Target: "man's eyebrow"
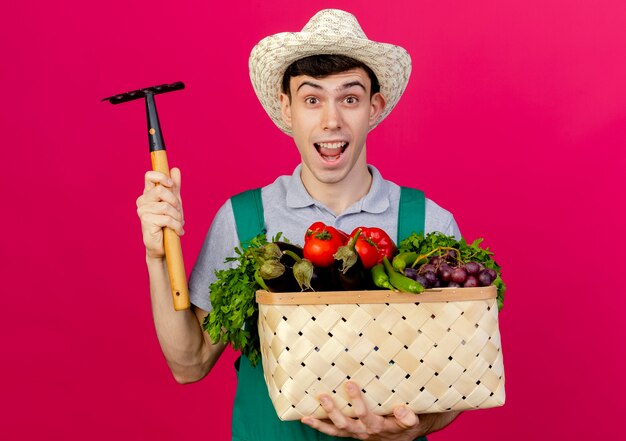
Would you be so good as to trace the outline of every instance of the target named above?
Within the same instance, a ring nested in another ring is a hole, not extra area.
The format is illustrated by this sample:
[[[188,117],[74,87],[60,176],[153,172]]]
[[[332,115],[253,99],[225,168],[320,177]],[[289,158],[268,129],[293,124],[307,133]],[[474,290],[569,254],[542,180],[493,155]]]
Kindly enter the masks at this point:
[[[366,91],[366,89],[362,82],[356,80],[354,81],[348,82],[343,84],[339,86],[339,89],[342,90],[348,89],[355,86],[360,87],[365,91]],[[299,91],[303,86],[307,85],[317,89],[322,89],[322,86],[316,83],[309,81],[303,81],[298,87],[296,91]]]
[[[356,80],[341,85],[340,88],[340,89],[344,90],[356,86],[360,87],[364,90],[362,91],[366,91],[366,88],[360,81]]]
[[[303,81],[298,87],[296,91],[297,91],[301,90],[299,89],[306,85],[313,87],[313,88],[322,89],[322,87],[318,84],[314,83],[310,81]]]

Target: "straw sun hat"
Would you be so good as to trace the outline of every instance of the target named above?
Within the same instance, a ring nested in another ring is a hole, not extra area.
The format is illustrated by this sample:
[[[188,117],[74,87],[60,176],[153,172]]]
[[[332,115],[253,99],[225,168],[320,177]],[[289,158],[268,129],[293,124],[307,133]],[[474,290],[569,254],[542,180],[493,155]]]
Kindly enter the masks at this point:
[[[368,39],[354,16],[341,10],[327,9],[319,12],[313,16],[300,32],[284,32],[269,36],[260,41],[252,50],[249,61],[250,76],[255,91],[262,105],[272,120],[282,131],[291,136],[291,129],[282,122],[279,96],[281,92],[282,78],[288,66],[295,61],[312,55],[333,54],[344,55],[355,59],[370,67],[377,77],[380,85],[380,91],[385,97],[387,102],[385,108],[372,128],[379,124],[394,108],[406,87],[411,70],[411,60],[409,54],[401,47],[385,43],[374,42]]]

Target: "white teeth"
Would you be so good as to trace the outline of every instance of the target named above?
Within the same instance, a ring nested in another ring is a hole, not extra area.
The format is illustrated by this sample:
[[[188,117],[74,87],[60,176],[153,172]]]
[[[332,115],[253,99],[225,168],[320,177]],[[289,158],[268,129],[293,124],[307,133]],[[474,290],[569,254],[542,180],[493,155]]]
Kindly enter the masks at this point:
[[[332,149],[338,149],[343,147],[348,143],[342,142],[334,142],[332,143],[317,143],[317,145],[323,148]]]

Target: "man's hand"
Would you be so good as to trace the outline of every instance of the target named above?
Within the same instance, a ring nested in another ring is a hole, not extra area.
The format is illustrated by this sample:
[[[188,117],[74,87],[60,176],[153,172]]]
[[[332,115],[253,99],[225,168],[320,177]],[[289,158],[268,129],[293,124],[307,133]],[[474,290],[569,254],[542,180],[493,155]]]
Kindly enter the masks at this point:
[[[162,228],[167,227],[175,231],[179,236],[183,234],[184,217],[180,194],[181,182],[181,174],[179,168],[172,168],[170,172],[171,178],[157,171],[149,171],[145,173],[144,188],[142,194],[136,199],[137,213],[140,219],[144,245],[146,249],[146,261],[150,282],[151,303],[157,336],[166,360],[176,380],[180,383],[188,383],[200,380],[209,372],[225,348],[224,343],[212,344],[209,334],[202,330],[202,324],[207,312],[197,307],[182,311],[175,311],[172,303],[169,276],[165,258]]]
[[[350,418],[343,414],[335,405],[331,397],[327,395],[320,395],[320,401],[329,418],[328,420],[321,420],[310,417],[304,417],[301,421],[319,431],[332,436],[354,438],[358,439],[400,441],[411,441],[420,436],[430,432],[432,425],[420,422],[418,416],[405,406],[399,406],[395,408],[393,415],[385,417],[371,413],[367,407],[358,385],[350,381],[345,384],[347,393],[351,400],[352,407],[356,414],[357,418]]]
[[[138,215],[141,221],[142,234],[147,256],[153,258],[162,258],[164,254],[162,227],[169,227],[180,236],[184,234],[183,226],[184,222],[180,193],[181,181],[181,174],[179,168],[171,168],[171,179],[161,172],[149,171],[145,174],[145,182],[143,194],[136,201]]]

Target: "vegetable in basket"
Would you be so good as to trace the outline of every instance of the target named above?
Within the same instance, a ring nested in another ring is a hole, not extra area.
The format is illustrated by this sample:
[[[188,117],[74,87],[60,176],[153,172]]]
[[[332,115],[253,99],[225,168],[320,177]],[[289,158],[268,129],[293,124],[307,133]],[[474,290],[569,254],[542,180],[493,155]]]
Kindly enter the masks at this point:
[[[484,239],[480,238],[468,244],[465,239],[457,240],[452,236],[448,236],[439,232],[432,232],[425,235],[415,233],[401,241],[399,245],[399,253],[392,262],[393,267],[398,269],[402,268],[405,275],[414,279],[422,284],[426,288],[432,288],[449,287],[453,288],[487,286],[492,284],[497,287],[498,296],[497,301],[499,310],[503,308],[504,293],[506,288],[501,277],[501,268],[493,259],[493,254],[488,248],[484,249],[479,246]]]
[[[259,338],[256,324],[258,319],[258,309],[255,302],[255,292],[263,286],[259,282],[259,255],[267,250],[261,249],[268,243],[264,234],[260,234],[251,240],[247,249],[235,248],[236,256],[227,258],[225,263],[234,263],[234,267],[216,271],[217,280],[210,285],[210,298],[213,309],[204,319],[203,328],[210,336],[213,343],[221,342],[230,343],[235,350],[239,350],[248,357],[253,365],[260,361]],[[277,235],[276,241],[281,236]]]
[[[394,242],[384,230],[374,227],[362,227],[355,228],[349,237],[354,237],[360,230],[360,236],[357,241],[356,245],[356,249],[366,269],[370,269],[378,263],[382,263],[383,257],[390,259],[396,254],[397,248]]]
[[[293,267],[296,261],[291,255],[284,252],[289,250],[299,257],[302,257],[303,251],[301,247],[284,241],[275,241],[264,246],[266,259],[261,265],[258,272],[263,280],[263,288],[272,292],[289,292],[299,290],[299,286],[293,274]]]
[[[349,242],[338,249],[334,256],[335,261],[333,271],[336,288],[340,290],[361,290],[366,289],[371,286],[370,279],[359,255],[356,250],[356,243],[362,232],[358,231],[356,235],[350,238]]]
[[[425,289],[423,285],[417,281],[406,276],[398,272],[394,269],[386,256],[383,256],[383,264],[387,272],[389,279],[389,283],[396,289],[403,292],[418,294],[424,291]]]
[[[393,290],[393,286],[389,283],[389,277],[382,262],[378,264],[371,269],[371,274],[374,285],[380,288],[388,289]]]
[[[248,249],[235,248],[236,256],[227,258],[224,263],[234,264],[232,267],[216,271],[216,281],[210,285],[210,298],[213,309],[204,319],[203,328],[210,336],[213,343],[221,342],[230,343],[232,347],[248,357],[252,365],[256,365],[260,358],[259,340],[257,327],[258,309],[255,300],[256,291],[260,289],[298,291],[299,287],[294,278],[293,268],[298,261],[302,261],[302,248],[280,240],[282,233],[278,233],[269,243],[264,234],[259,234],[249,242]],[[313,280],[310,284],[317,287],[317,282]]]
[[[286,250],[285,253],[292,257],[295,261],[292,270],[293,275],[299,286],[301,291],[329,291],[334,290],[332,266],[318,266],[306,258],[302,258],[295,253]]]
[[[231,344],[235,350],[239,350],[255,364],[260,358],[258,336],[256,325],[258,314],[255,298],[256,291],[263,288],[273,291],[286,291],[311,290],[322,291],[348,289],[369,289],[373,283],[376,287],[416,293],[422,292],[424,288],[496,285],[498,293],[498,308],[502,309],[505,286],[502,280],[500,266],[492,259],[493,253],[479,247],[483,239],[478,239],[469,244],[462,238],[459,242],[453,237],[437,232],[426,234],[414,234],[399,242],[399,252],[390,265],[388,256],[382,256],[381,262],[367,270],[358,250],[358,245],[362,232],[356,232],[348,244],[340,247],[333,259],[333,265],[325,267],[316,266],[303,257],[304,250],[295,245],[279,241],[280,233],[269,244],[263,233],[254,238],[247,249],[235,248],[236,256],[225,260],[236,265],[232,268],[216,271],[217,279],[210,287],[213,309],[204,320],[203,327],[210,335],[213,342],[221,341]],[[300,280],[296,284],[294,270]],[[329,227],[323,226],[321,231],[328,231]]]
[[[329,267],[333,265],[334,261],[333,255],[337,252],[338,248],[346,244],[348,239],[347,234],[330,226],[328,226],[321,222],[316,222],[307,229],[304,239],[305,243],[303,249],[304,257],[317,267]]]

